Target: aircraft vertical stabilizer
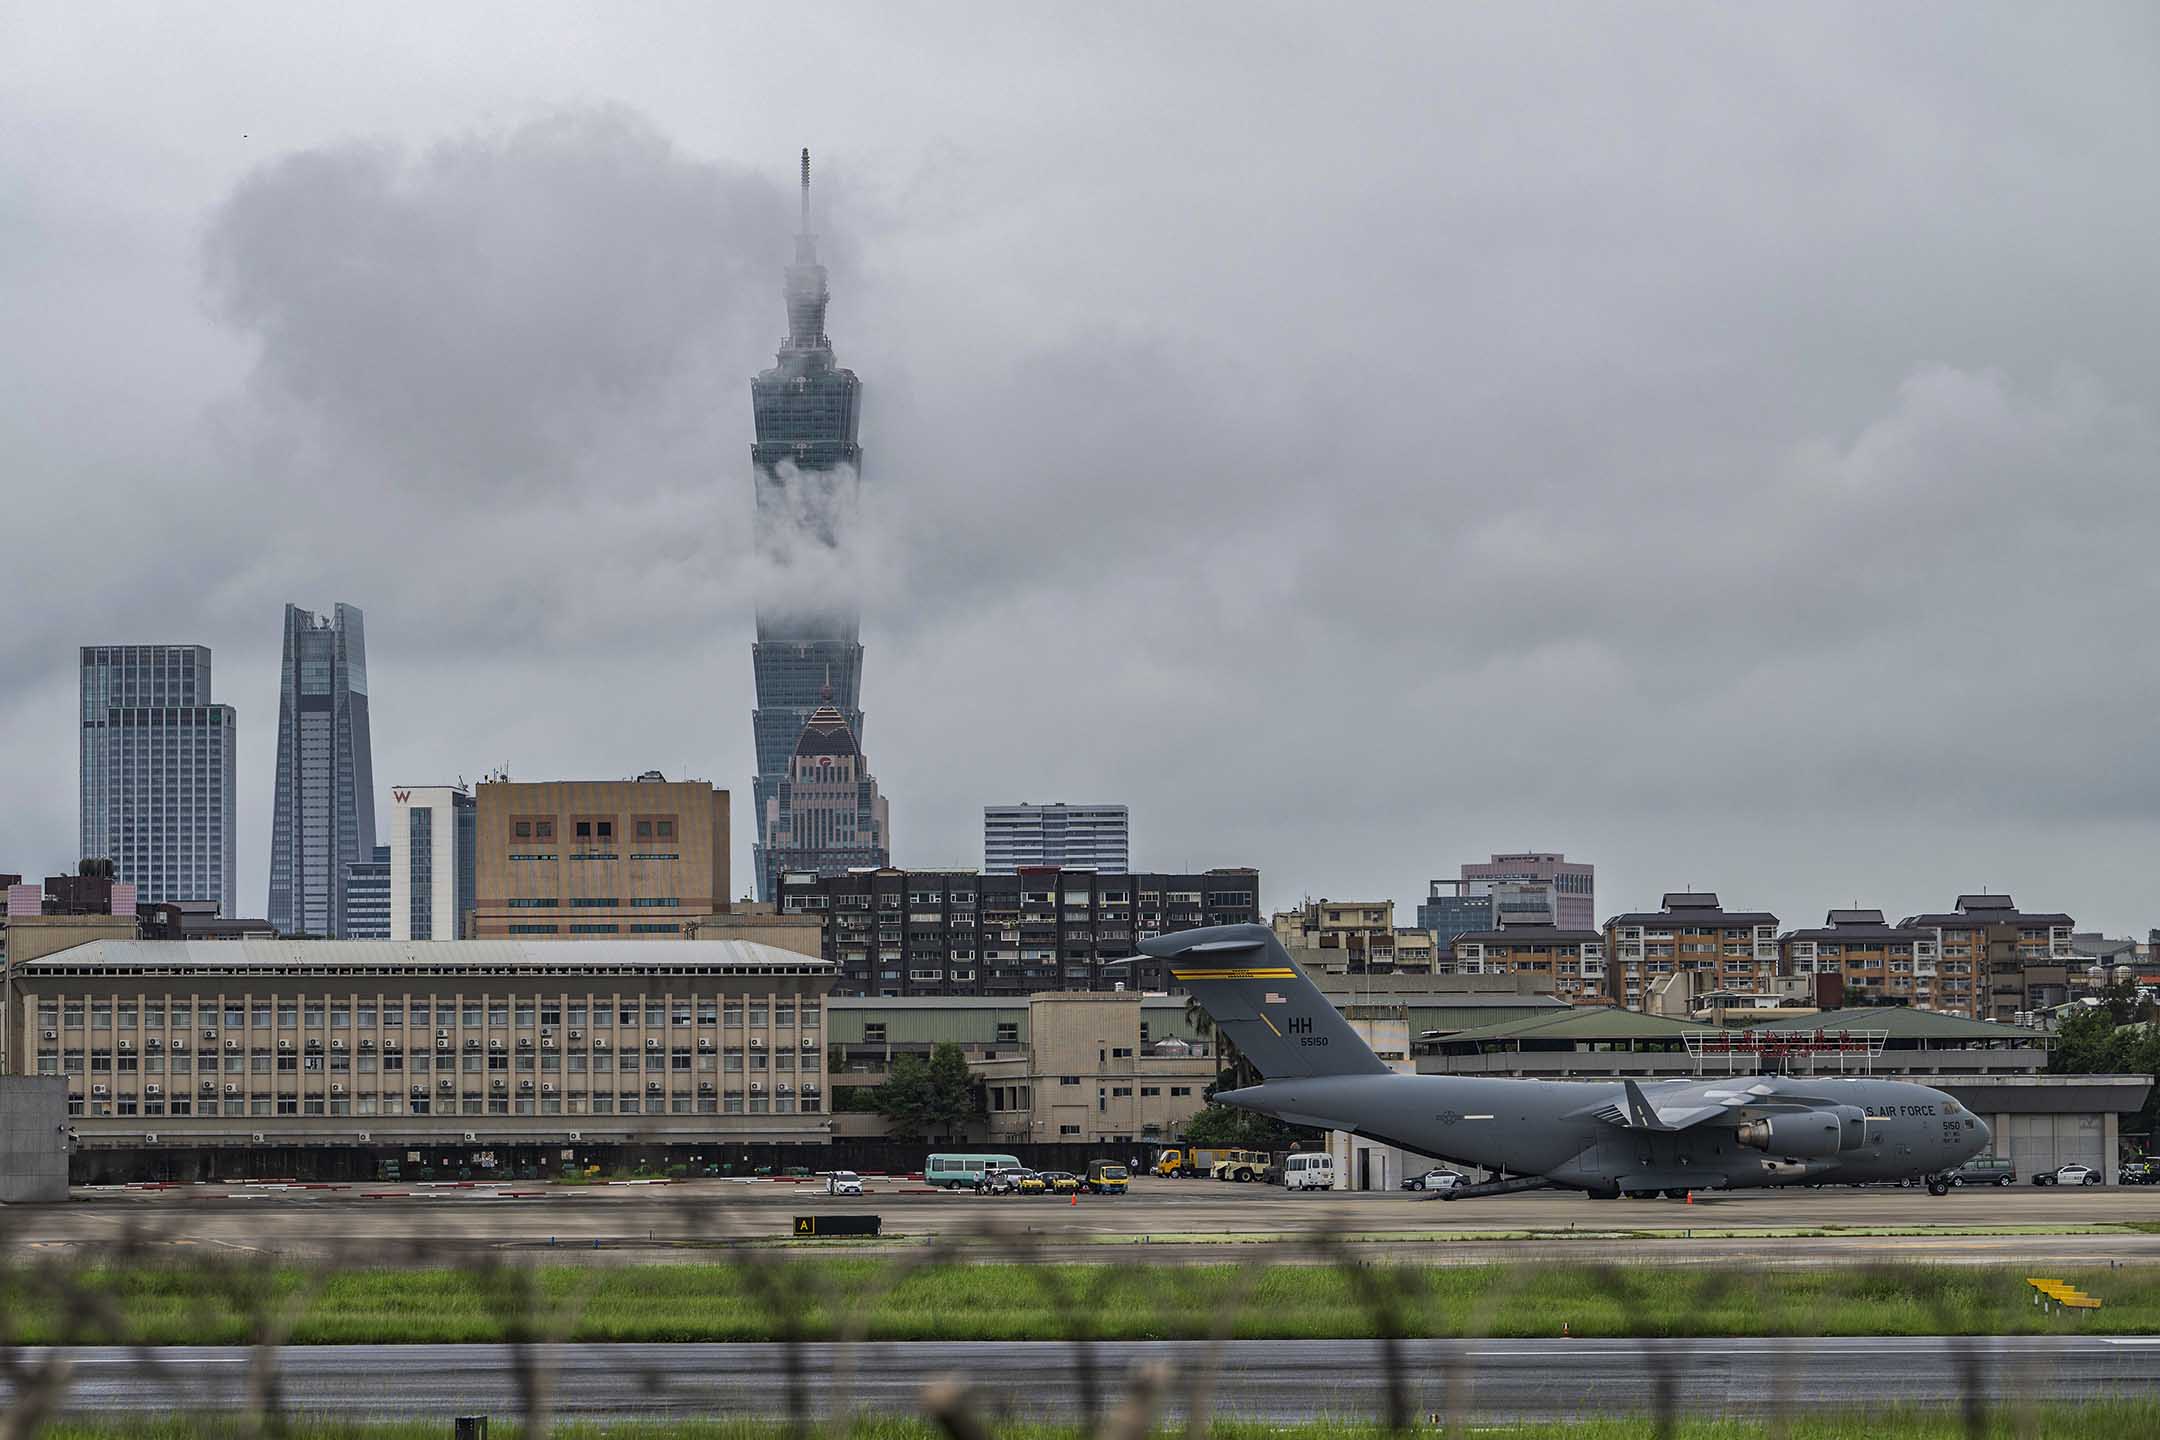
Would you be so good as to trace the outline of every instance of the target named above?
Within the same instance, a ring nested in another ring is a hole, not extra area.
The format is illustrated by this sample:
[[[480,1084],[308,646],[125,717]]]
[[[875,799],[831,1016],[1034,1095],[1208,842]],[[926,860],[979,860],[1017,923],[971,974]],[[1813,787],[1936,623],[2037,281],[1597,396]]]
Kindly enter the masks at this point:
[[[1215,1025],[1268,1081],[1323,1076],[1392,1073],[1296,964],[1269,927],[1247,924],[1174,932],[1141,941],[1141,952],[1167,961],[1172,982],[1188,990]]]

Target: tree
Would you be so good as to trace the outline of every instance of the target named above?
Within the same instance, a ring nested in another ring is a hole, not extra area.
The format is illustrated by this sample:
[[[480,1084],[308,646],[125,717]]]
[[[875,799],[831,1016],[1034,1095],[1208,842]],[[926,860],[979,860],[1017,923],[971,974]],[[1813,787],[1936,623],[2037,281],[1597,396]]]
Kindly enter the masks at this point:
[[[894,1060],[886,1082],[873,1090],[871,1107],[888,1120],[896,1138],[912,1141],[934,1136],[956,1136],[983,1113],[979,1092],[970,1075],[964,1054],[956,1043],[939,1042],[928,1059],[915,1055],[902,1055]]]
[[[1257,1112],[1210,1103],[1183,1126],[1185,1142],[1192,1146],[1277,1151],[1293,1148],[1314,1149],[1324,1144],[1324,1133],[1318,1130],[1294,1126]]]

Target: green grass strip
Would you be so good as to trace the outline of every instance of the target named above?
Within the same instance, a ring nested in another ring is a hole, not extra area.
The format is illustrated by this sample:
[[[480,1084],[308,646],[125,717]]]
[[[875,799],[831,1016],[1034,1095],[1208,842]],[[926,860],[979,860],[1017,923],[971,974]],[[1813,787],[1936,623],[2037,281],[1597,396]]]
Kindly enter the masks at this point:
[[[888,1256],[795,1258],[765,1251],[734,1262],[607,1267],[544,1266],[487,1273],[450,1269],[357,1269],[320,1274],[293,1267],[0,1268],[0,1340],[16,1343],[244,1344],[280,1332],[292,1343],[485,1343],[524,1336],[599,1341],[767,1341],[780,1339],[1009,1340],[1236,1338],[1363,1339],[1391,1330],[1409,1336],[1514,1338],[1559,1335],[1622,1337],[2093,1333],[2160,1334],[2160,1265],[2046,1272],[2103,1299],[2104,1309],[2079,1316],[2043,1313],[2018,1268],[1961,1266],[1751,1270],[1614,1266],[1309,1266],[994,1263],[916,1268]]]

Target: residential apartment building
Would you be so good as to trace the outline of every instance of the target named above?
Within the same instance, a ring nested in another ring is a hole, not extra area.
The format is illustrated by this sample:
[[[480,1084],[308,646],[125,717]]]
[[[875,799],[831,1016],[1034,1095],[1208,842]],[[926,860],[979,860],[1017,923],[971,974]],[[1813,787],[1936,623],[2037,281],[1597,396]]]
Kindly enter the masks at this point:
[[[1595,930],[1533,925],[1514,925],[1483,932],[1470,932],[1456,937],[1452,964],[1457,975],[1528,975],[1541,987],[1574,1005],[1610,1004],[1603,936]]]
[[[1559,891],[1556,880],[1431,880],[1427,897],[1417,908],[1418,927],[1431,934],[1436,954],[1444,965],[1452,955],[1454,940],[1462,934],[1499,928],[1509,924],[1559,925],[1560,921]]]
[[[1169,989],[1166,966],[1151,958],[1106,970],[1108,962],[1131,958],[1137,940],[1173,930],[1259,921],[1259,878],[1256,869],[1218,869],[1199,873],[1120,875],[1046,869],[996,877],[969,870],[878,870],[828,876],[792,873],[780,877],[780,916],[823,919],[823,953],[837,968],[835,993],[853,995],[1024,995],[1051,990]]]
[[[1594,865],[1567,862],[1564,855],[1553,851],[1493,854],[1487,862],[1464,863],[1460,868],[1460,878],[1465,881],[1543,882],[1552,885],[1556,898],[1558,927],[1577,930],[1593,930],[1597,926],[1594,884]]]
[[[477,903],[478,808],[476,798],[461,786],[410,786],[391,789],[389,938],[401,941],[473,938],[473,917]],[[538,852],[536,846],[515,853]],[[521,864],[541,865],[547,862],[529,861]]]
[[[367,859],[347,863],[342,879],[346,938],[356,940],[387,940],[391,938],[391,859],[389,846],[378,845]]]
[[[2064,1002],[2086,982],[2074,941],[2075,924],[2069,915],[2057,912],[2021,913],[2011,895],[1961,894],[1953,911],[1909,916],[1903,926],[1926,931],[1940,948],[1932,1006],[1981,1019],[2011,1021]]]
[[[369,701],[363,617],[358,607],[339,603],[330,617],[321,617],[291,604],[285,606],[267,916],[283,935],[343,938],[342,881],[346,865],[370,858],[377,844]]]
[[[482,782],[475,792],[475,888],[472,928],[475,939],[681,939],[686,925],[727,912],[729,891],[729,794],[701,781],[669,782],[656,770],[631,781]],[[440,935],[451,921],[444,915],[429,920]]]
[[[1292,910],[1277,913],[1271,918],[1276,937],[1309,969],[1342,973],[1433,973],[1436,952],[1431,933],[1421,928],[1395,926],[1393,901],[1333,901],[1325,899],[1307,902]]]
[[[1837,976],[1842,1003],[1885,998],[1928,1009],[1935,1008],[1939,942],[1934,931],[1916,926],[1886,924],[1882,911],[1875,909],[1837,909],[1829,911],[1824,926],[1791,931],[1782,937],[1786,971],[1796,977]]]
[[[532,944],[506,940],[428,943],[251,941],[180,942],[100,939],[14,966],[5,1019],[14,1074],[64,1075],[84,1147],[332,1146],[482,1143],[821,1141],[825,1089],[821,1008],[831,967],[815,957],[743,942]]]
[[[1130,869],[1129,811],[1125,805],[1054,803],[984,807],[984,874],[1013,874],[1022,868],[1051,867],[1095,870],[1106,873],[1127,873]]]
[[[1683,972],[1693,976],[1689,993],[1698,997],[1723,990],[1758,994],[1772,989],[1783,964],[1776,917],[1769,912],[1724,911],[1715,892],[1669,892],[1663,896],[1660,912],[1631,912],[1608,919],[1605,932],[1609,992],[1613,1002],[1631,1010],[1641,1010],[1653,984],[1662,977]]]
[[[209,900],[227,914],[237,909],[235,815],[235,711],[212,701],[210,647],[193,645],[82,646],[79,655],[79,857],[112,860],[119,879],[134,884],[145,902]]]

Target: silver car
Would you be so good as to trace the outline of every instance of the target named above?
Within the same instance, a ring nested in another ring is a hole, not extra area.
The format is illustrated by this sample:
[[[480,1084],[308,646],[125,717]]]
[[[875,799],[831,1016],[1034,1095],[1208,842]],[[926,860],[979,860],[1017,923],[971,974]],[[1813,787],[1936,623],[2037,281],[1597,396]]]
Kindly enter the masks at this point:
[[[846,1171],[834,1171],[828,1175],[827,1190],[828,1195],[845,1196],[859,1196],[864,1193],[861,1178],[856,1172]]]

